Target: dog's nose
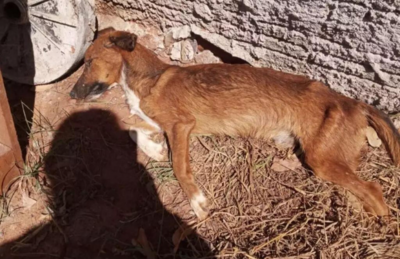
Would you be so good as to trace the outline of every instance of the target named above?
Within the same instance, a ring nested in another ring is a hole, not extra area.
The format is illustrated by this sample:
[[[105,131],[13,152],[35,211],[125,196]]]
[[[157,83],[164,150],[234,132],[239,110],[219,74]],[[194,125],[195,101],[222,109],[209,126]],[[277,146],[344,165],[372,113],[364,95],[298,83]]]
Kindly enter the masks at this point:
[[[73,90],[71,90],[70,94],[69,94],[72,99],[76,99],[77,97],[77,95],[75,91]]]

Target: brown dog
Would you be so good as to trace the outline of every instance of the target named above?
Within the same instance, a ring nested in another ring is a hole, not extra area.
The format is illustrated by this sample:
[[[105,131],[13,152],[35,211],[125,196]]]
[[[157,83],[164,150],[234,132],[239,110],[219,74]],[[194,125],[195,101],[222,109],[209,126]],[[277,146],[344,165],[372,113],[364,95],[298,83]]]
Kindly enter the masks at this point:
[[[101,33],[87,51],[85,58],[86,68],[71,93],[71,98],[91,98],[99,95],[116,82],[123,86],[131,112],[137,114],[149,125],[144,129],[139,129],[138,146],[149,153],[155,151],[156,158],[163,148],[161,144],[150,143],[148,135],[156,131],[165,131],[172,153],[173,169],[178,181],[190,200],[192,207],[198,218],[203,219],[207,216],[207,200],[196,184],[189,165],[189,137],[191,133],[255,137],[264,139],[279,136],[294,136],[299,142],[305,154],[305,161],[313,170],[318,177],[340,185],[349,190],[363,202],[367,210],[378,215],[386,215],[390,212],[384,201],[379,183],[362,181],[355,173],[361,149],[365,142],[365,130],[369,124],[373,127],[386,146],[396,165],[400,167],[400,135],[387,117],[369,105],[343,96],[334,92],[321,83],[304,77],[280,72],[267,68],[256,68],[245,65],[214,64],[183,67],[169,65],[160,61],[155,54],[136,42],[137,37],[131,33],[107,29]]]

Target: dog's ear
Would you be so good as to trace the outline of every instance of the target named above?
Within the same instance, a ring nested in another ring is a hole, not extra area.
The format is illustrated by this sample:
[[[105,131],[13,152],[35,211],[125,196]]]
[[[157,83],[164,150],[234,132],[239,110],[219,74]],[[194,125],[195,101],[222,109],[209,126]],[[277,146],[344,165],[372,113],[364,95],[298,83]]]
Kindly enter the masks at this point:
[[[133,51],[135,47],[137,39],[137,37],[135,34],[127,32],[124,32],[120,31],[122,32],[117,32],[110,35],[109,39],[112,44],[115,45],[115,46],[127,51]]]

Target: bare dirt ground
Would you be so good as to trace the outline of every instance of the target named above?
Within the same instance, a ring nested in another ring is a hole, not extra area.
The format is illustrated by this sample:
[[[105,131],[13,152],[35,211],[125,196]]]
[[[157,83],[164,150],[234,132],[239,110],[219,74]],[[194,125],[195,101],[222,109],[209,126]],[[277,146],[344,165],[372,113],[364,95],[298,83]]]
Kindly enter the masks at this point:
[[[358,172],[364,179],[378,182],[383,186],[385,197],[391,208],[391,216],[385,220],[367,216],[351,195],[343,189],[321,181],[301,165],[295,154],[289,149],[280,149],[272,143],[249,139],[238,139],[210,136],[192,136],[191,141],[191,164],[197,181],[212,203],[213,210],[209,218],[202,222],[197,221],[173,174],[170,161],[156,162],[148,159],[135,145],[126,131],[138,118],[130,116],[120,87],[113,88],[97,101],[80,103],[70,99],[68,93],[81,73],[81,69],[53,86],[37,86],[33,104],[30,89],[18,90],[9,82],[11,102],[14,95],[23,96],[26,103],[11,103],[22,144],[26,147],[27,162],[23,174],[17,178],[1,200],[0,221],[0,258],[189,258],[400,258],[400,170],[395,168],[383,148],[367,148]]]

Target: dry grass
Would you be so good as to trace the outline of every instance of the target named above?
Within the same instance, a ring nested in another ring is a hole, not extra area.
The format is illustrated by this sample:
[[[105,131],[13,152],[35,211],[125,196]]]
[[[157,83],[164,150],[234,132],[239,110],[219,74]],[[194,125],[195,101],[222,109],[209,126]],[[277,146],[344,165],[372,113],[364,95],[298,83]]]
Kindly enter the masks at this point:
[[[191,165],[196,176],[197,181],[212,203],[213,210],[210,217],[203,222],[196,222],[194,226],[196,232],[209,246],[213,255],[197,250],[197,238],[189,236],[188,240],[194,252],[188,257],[180,255],[176,258],[340,258],[400,258],[400,220],[398,207],[400,202],[400,170],[394,167],[383,148],[377,149],[370,148],[362,160],[359,172],[364,180],[378,181],[383,187],[385,197],[392,210],[391,218],[383,220],[368,217],[357,204],[353,206],[354,197],[344,190],[316,178],[312,173],[303,168],[281,172],[274,172],[271,167],[275,158],[285,159],[293,154],[287,150],[280,150],[271,143],[250,139],[219,138],[211,136],[193,136],[191,143]],[[0,218],[8,216],[8,208],[16,192],[43,192],[41,176],[44,158],[54,155],[49,152],[50,141],[54,133],[54,125],[59,121],[49,121],[37,111],[31,133],[31,146],[28,151],[29,162],[26,166],[24,175],[20,176],[7,194],[7,199],[2,199]],[[60,205],[49,207],[48,215],[51,219],[53,229],[65,237],[63,226],[67,213],[65,209],[65,193],[60,193],[48,199]],[[154,177],[157,187],[170,183],[178,187],[170,162],[160,163],[150,161],[146,169]],[[34,237],[43,235],[39,232],[44,230],[40,227],[14,246],[15,251],[28,245],[35,249],[37,242]],[[72,142],[83,148],[82,134],[67,137],[58,145],[63,145]],[[186,215],[190,208],[180,206],[187,203],[183,194],[179,193],[175,202],[177,210],[186,210]],[[90,175],[84,174],[88,179],[88,188],[97,184]],[[82,192],[80,199],[86,199],[93,194]],[[170,254],[156,254],[160,258],[170,258]],[[69,182],[69,179],[58,179],[57,182]],[[125,253],[133,249],[128,243]],[[160,229],[160,238],[171,239],[164,237]],[[52,212],[51,207],[60,209]],[[185,220],[188,224],[193,217]]]
[[[27,117],[27,113],[34,113],[28,106],[21,102],[21,108],[24,116],[14,119],[14,123],[22,128],[25,128],[29,131],[25,133],[29,135],[29,139],[32,139],[32,144],[27,151],[26,162],[21,169],[22,174],[11,180],[5,193],[0,202],[0,222],[10,214],[9,207],[16,195],[26,194],[32,192],[38,193],[42,191],[42,187],[39,175],[43,166],[43,159],[46,154],[46,145],[42,145],[46,141],[43,137],[43,132],[49,132],[54,131],[51,127],[51,123],[43,116],[38,112],[37,117],[38,121],[32,120],[31,122]],[[35,131],[30,129],[35,128]],[[24,124],[26,125],[19,125]]]
[[[198,182],[212,202],[213,212],[210,218],[196,225],[197,232],[211,247],[216,257],[239,258],[400,258],[399,210],[398,205],[400,194],[399,182],[400,178],[400,170],[392,165],[384,149],[370,149],[363,159],[358,173],[366,180],[377,181],[383,186],[385,197],[391,209],[391,218],[385,220],[369,217],[363,211],[353,196],[341,188],[320,180],[303,168],[281,172],[271,171],[273,157],[285,158],[291,154],[287,151],[280,151],[272,144],[250,139],[241,139],[206,137],[192,138],[191,163]],[[173,178],[169,164],[157,165],[151,163],[148,169],[160,182]]]

